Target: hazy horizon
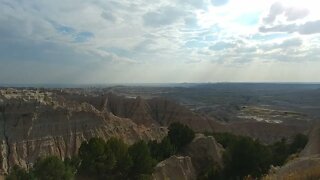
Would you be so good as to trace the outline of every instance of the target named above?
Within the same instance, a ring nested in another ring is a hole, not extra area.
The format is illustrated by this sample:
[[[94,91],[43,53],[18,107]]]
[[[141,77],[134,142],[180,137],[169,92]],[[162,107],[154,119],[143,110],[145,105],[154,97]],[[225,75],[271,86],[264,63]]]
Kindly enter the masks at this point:
[[[290,86],[290,88],[293,84],[295,87],[300,86],[298,87],[303,86],[302,88],[307,87],[320,88],[320,82],[195,82],[178,82],[174,83],[114,83],[92,84],[80,84],[64,83],[60,83],[56,84],[56,83],[47,84],[43,83],[33,84],[4,84],[0,83],[0,88],[104,88],[120,86],[129,87],[190,87],[202,85],[218,85],[216,86],[223,85],[252,85],[257,86],[261,85],[280,86]]]
[[[259,1],[243,0],[177,0],[171,1],[167,0],[153,1],[101,0],[39,1],[0,0],[0,84],[17,85],[65,84],[86,85],[124,84],[203,83],[227,83],[320,83],[320,19],[319,2],[310,0],[263,0]]]

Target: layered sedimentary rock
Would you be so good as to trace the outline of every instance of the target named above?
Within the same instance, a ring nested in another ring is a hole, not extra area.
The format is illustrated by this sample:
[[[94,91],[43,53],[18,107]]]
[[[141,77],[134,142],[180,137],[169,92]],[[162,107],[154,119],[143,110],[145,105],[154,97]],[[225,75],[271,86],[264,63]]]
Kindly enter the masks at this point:
[[[248,122],[227,124],[218,122],[211,118],[202,116],[172,101],[163,98],[143,99],[139,97],[133,98],[128,98],[107,92],[87,92],[75,89],[54,90],[20,89],[0,89],[0,168],[4,173],[15,164],[28,168],[33,164],[36,158],[49,154],[58,156],[62,158],[74,155],[82,142],[89,139],[94,136],[98,136],[106,139],[113,136],[121,138],[128,143],[132,143],[139,139],[161,139],[166,133],[166,126],[173,122],[180,122],[187,125],[197,132],[229,132],[243,135],[247,135],[261,140],[265,142],[272,142],[283,137],[288,137],[300,132],[304,132],[306,128],[288,126],[284,125]]]
[[[236,134],[249,136],[260,140],[265,143],[271,143],[279,140],[284,137],[288,138],[298,133],[306,133],[310,126],[308,122],[297,124],[279,124],[263,122],[243,122],[225,123],[219,122],[212,118],[200,115],[173,101],[164,98],[158,97],[150,99],[143,99],[139,97],[129,98],[111,93],[103,93],[100,95],[90,95],[84,96],[80,94],[76,94],[72,92],[68,93],[60,93],[64,98],[82,103],[85,102],[92,105],[98,109],[107,111],[119,117],[129,118],[138,124],[142,124],[146,126],[167,126],[173,122],[180,122],[187,125],[197,132],[228,132]]]
[[[219,143],[217,143],[213,136],[205,136],[202,134],[197,134],[195,138],[184,150],[185,155],[191,157],[193,165],[198,173],[208,166],[215,165],[221,167],[223,166],[223,161],[222,157],[224,149],[223,148]],[[209,164],[204,164],[204,162],[208,163]]]
[[[171,157],[157,164],[157,165],[153,174],[152,175],[154,180],[195,180],[196,178],[196,174],[192,164],[191,159],[190,157],[175,156],[171,156]]]
[[[55,155],[61,158],[69,157],[76,154],[78,149],[82,142],[96,136],[106,139],[113,137],[117,137],[122,139],[129,144],[137,140],[142,139],[146,140],[153,139],[161,139],[166,133],[166,129],[159,127],[147,127],[143,125],[138,125],[131,120],[126,118],[121,118],[105,111],[101,111],[89,104],[63,100],[49,93],[44,93],[36,91],[24,91],[11,89],[0,92],[0,138],[1,142],[0,147],[1,168],[2,173],[6,173],[10,167],[16,164],[26,168],[30,167],[39,156]]]
[[[85,102],[93,105],[98,109],[107,111],[119,117],[128,118],[132,119],[135,123],[144,125],[149,126],[153,125],[158,126],[167,126],[173,122],[180,122],[187,125],[196,131],[211,131],[224,129],[224,125],[218,122],[211,118],[204,117],[191,111],[185,107],[178,104],[170,100],[162,98],[143,99],[139,97],[132,98],[128,98],[111,93],[103,94],[99,96],[84,96],[67,93],[63,93],[62,96],[67,99],[76,101],[80,103]]]

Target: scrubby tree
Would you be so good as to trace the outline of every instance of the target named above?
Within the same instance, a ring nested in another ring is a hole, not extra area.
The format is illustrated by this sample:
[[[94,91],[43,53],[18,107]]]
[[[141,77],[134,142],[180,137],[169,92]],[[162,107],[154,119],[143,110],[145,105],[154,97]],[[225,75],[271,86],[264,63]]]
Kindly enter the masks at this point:
[[[11,169],[11,170],[9,175],[6,178],[6,180],[32,180],[34,179],[31,173],[28,172],[24,169],[16,165]]]
[[[89,142],[84,142],[81,146],[79,152],[79,157],[81,161],[79,169],[79,175],[99,179],[123,180],[128,179],[139,179],[149,177],[152,172],[156,162],[151,156],[149,148],[144,141],[139,141],[128,147],[122,140],[114,138],[109,139],[106,143],[103,139],[96,138],[92,138]]]
[[[280,139],[282,140],[276,142],[269,147],[272,149],[273,156],[272,160],[272,164],[276,166],[280,166],[284,164],[289,155],[289,148],[287,144],[287,140],[284,138]]]
[[[116,159],[110,148],[106,148],[106,145],[103,139],[99,138],[93,138],[86,142],[82,143],[79,150],[79,157],[81,160],[81,164],[79,168],[79,173],[83,175],[90,176],[96,176],[101,178],[103,177],[108,173],[110,173],[115,166],[116,162]]]
[[[122,140],[114,138],[112,138],[108,140],[106,144],[106,149],[110,149],[114,156],[116,161],[112,171],[113,172],[109,173],[109,177],[113,177],[115,179],[126,179],[131,168],[133,163],[132,164],[132,160],[128,152],[128,145],[125,144]]]
[[[224,179],[223,172],[221,166],[214,162],[205,162],[203,163],[208,164],[202,169],[201,169],[198,175],[198,180],[222,180]]]
[[[64,163],[66,167],[71,168],[72,172],[77,173],[78,170],[80,165],[80,158],[78,156],[74,156],[70,158],[68,157],[64,159]]]
[[[302,134],[298,134],[294,136],[293,141],[290,145],[289,148],[289,153],[291,154],[299,152],[305,147],[308,141],[308,137],[306,135]]]
[[[171,143],[175,146],[178,151],[181,151],[183,147],[184,147],[188,144],[194,139],[195,135],[194,131],[187,126],[180,123],[172,123],[169,127],[168,137]]]
[[[156,163],[156,160],[151,157],[151,154],[147,144],[143,141],[139,141],[130,146],[129,149],[129,154],[132,159],[133,164],[131,170],[131,177],[136,179],[140,179],[143,177],[147,176],[153,172],[153,169]]]
[[[241,179],[249,174],[257,177],[268,171],[269,166],[271,157],[271,152],[269,151],[262,145],[258,141],[254,141],[250,138],[242,137],[235,141],[232,145],[228,147],[224,155],[225,175],[229,178],[239,178]]]
[[[148,145],[151,153],[151,156],[158,161],[161,161],[165,159],[170,157],[171,155],[175,154],[176,150],[175,146],[171,143],[170,139],[166,136],[166,138],[165,136],[159,144],[156,140],[152,141],[149,141]]]
[[[212,174],[221,176],[219,175],[223,174],[222,179],[237,179],[250,175],[253,177],[259,177],[268,171],[268,170],[272,164],[278,166],[283,165],[291,154],[298,152],[306,145],[307,141],[307,136],[299,134],[294,137],[292,143],[288,143],[284,138],[270,145],[263,144],[258,141],[248,137],[234,135],[229,133],[216,133],[213,134],[215,138],[226,150],[224,153],[224,169],[221,170],[221,173],[215,173],[218,171],[213,171],[211,167],[207,168],[199,175],[204,179],[211,179],[209,178],[203,178],[211,176]],[[212,133],[207,133],[207,135],[212,135]]]
[[[65,166],[64,162],[57,157],[55,156],[50,156],[48,157],[39,159],[34,165],[33,169],[33,173],[37,180],[58,180],[56,179],[63,180],[68,180],[73,179],[74,175],[74,173],[70,167],[66,166]]]

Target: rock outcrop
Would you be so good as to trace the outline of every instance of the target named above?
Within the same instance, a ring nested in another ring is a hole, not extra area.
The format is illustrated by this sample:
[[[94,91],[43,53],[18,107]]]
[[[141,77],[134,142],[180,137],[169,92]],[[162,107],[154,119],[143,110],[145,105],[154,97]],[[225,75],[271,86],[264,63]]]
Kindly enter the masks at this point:
[[[103,93],[99,95],[85,95],[77,94],[71,91],[71,92],[58,92],[63,98],[81,103],[87,103],[93,105],[96,109],[114,114],[116,116],[124,118],[129,118],[139,125],[152,126],[167,126],[173,122],[179,122],[187,125],[197,132],[228,132],[240,135],[249,136],[253,138],[258,139],[267,144],[277,141],[284,137],[288,139],[298,133],[305,133],[310,128],[309,123],[302,123],[298,125],[292,124],[279,124],[263,122],[243,122],[225,123],[219,122],[212,118],[200,115],[177,103],[165,98],[157,97],[149,99],[143,99],[139,97],[129,98],[124,96],[120,96],[112,93]]]
[[[224,166],[223,165],[223,161],[222,157],[224,149],[223,148],[219,143],[217,143],[213,136],[205,136],[202,134],[197,134],[195,138],[184,150],[185,155],[191,157],[192,161],[193,164],[198,174],[200,172],[209,165],[216,165],[220,167]],[[205,163],[210,163],[208,164],[203,164]]]
[[[320,124],[316,125],[315,125],[309,135],[308,142],[306,146],[301,152],[298,157],[288,162],[283,166],[282,167],[274,168],[270,173],[265,179],[269,180],[269,179],[273,180],[274,179],[291,179],[295,180],[306,179],[320,179]]]
[[[167,126],[173,122],[180,122],[187,125],[196,131],[202,131],[200,132],[209,131],[222,130],[226,127],[220,123],[211,118],[204,117],[190,110],[185,107],[167,99],[158,97],[150,99],[143,99],[139,97],[132,98],[128,98],[111,93],[103,94],[100,96],[83,96],[75,94],[65,93],[60,93],[64,98],[82,103],[85,102],[94,106],[98,109],[102,110],[104,109],[109,112],[119,117],[132,119],[135,123],[144,125],[149,126],[153,125],[160,126]]]
[[[13,165],[17,164],[26,168],[30,167],[39,156],[52,155],[57,155],[62,159],[76,154],[81,143],[95,136],[107,139],[111,137],[119,137],[129,144],[141,139],[149,140],[152,139],[160,139],[167,133],[166,126],[173,122],[180,122],[187,125],[197,132],[229,132],[243,135],[247,135],[267,142],[271,142],[280,138],[290,136],[296,133],[305,131],[305,127],[301,128],[296,128],[288,126],[263,124],[250,122],[246,123],[237,123],[229,124],[217,122],[214,119],[202,116],[172,101],[162,98],[143,99],[139,97],[133,98],[129,98],[102,91],[97,93],[89,90],[69,89],[0,89],[0,171],[6,173]],[[205,141],[203,147],[214,149],[215,143],[212,139],[207,139],[198,141],[200,142]]]
[[[80,103],[72,101],[68,101],[60,97],[57,97],[51,93],[46,93],[30,90],[26,91],[22,90],[2,90],[0,94],[0,156],[1,160],[0,169],[2,173],[7,173],[10,167],[16,164],[25,168],[29,168],[39,156],[56,155],[62,159],[76,154],[82,142],[96,136],[106,139],[113,137],[117,137],[122,139],[129,144],[141,139],[147,140],[154,139],[161,139],[166,133],[166,128],[156,127],[147,127],[143,125],[138,125],[131,120],[126,118],[121,118],[107,112],[98,110],[93,106],[87,103]]]
[[[196,178],[196,174],[192,164],[191,159],[190,157],[175,156],[171,156],[171,157],[159,163],[158,163],[152,176],[154,180],[195,180]]]

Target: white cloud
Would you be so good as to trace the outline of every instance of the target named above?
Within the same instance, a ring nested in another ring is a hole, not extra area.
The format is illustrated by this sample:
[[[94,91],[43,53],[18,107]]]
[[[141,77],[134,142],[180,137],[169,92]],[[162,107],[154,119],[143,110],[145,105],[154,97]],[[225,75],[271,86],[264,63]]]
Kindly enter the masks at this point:
[[[179,0],[172,1],[166,0],[157,1],[145,0],[130,1],[98,0],[43,1],[39,0],[31,1],[3,0],[0,3],[0,64],[0,82],[57,82],[61,81],[76,82],[153,82],[180,81],[199,81],[250,80],[250,75],[262,71],[260,66],[284,63],[289,67],[296,69],[300,66],[289,63],[308,62],[316,64],[319,57],[319,44],[320,16],[315,5],[306,0],[304,8],[303,3],[298,6],[287,1],[275,4],[269,0],[254,1],[248,0],[239,1],[235,0],[189,0],[185,1]],[[53,67],[60,70],[60,76],[49,70]],[[281,80],[281,76],[267,76],[267,79]],[[274,74],[281,70],[272,66]],[[256,80],[264,80],[262,76],[255,76]],[[306,80],[310,75],[302,75]],[[16,75],[14,70],[20,71]],[[294,72],[288,69],[288,73]]]

